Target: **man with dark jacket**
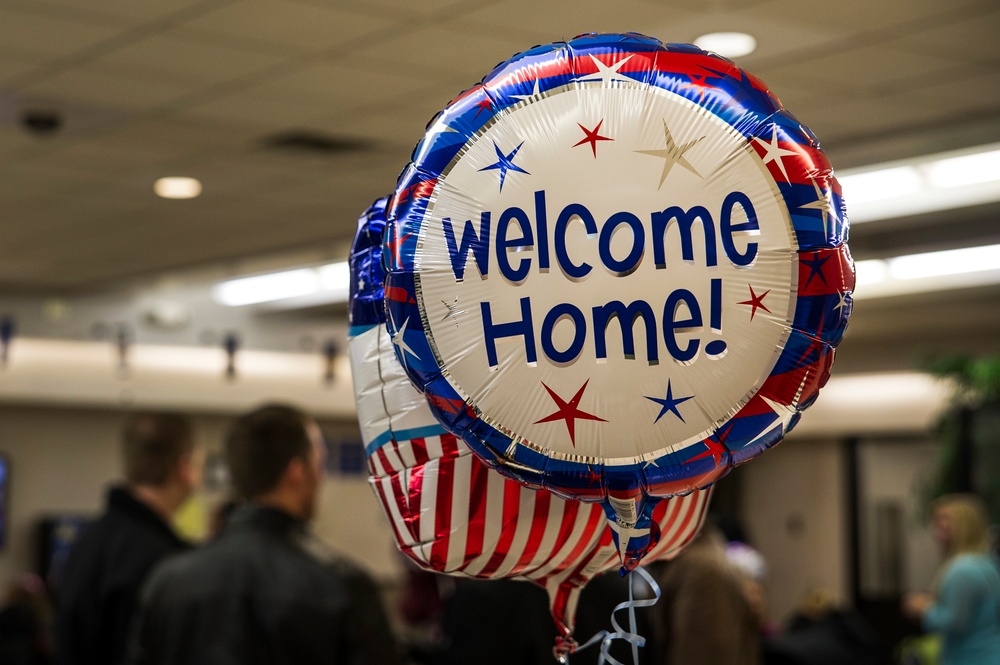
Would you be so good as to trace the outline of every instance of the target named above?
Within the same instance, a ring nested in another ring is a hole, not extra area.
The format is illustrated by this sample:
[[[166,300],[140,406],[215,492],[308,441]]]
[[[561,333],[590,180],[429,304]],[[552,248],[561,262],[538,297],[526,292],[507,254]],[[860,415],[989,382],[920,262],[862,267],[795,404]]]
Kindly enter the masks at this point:
[[[136,664],[228,665],[392,664],[398,662],[394,643],[373,582],[360,570],[335,557],[306,527],[313,516],[323,472],[324,447],[319,427],[299,410],[283,406],[266,406],[240,418],[227,438],[226,453],[234,488],[245,503],[234,510],[218,538],[201,549],[170,560],[155,571],[143,593],[133,641],[132,662]]]
[[[123,452],[126,485],[112,487],[109,492],[106,512],[84,532],[72,549],[60,582],[55,590],[57,605],[56,643],[58,662],[64,665],[118,665],[125,660],[130,626],[141,586],[154,565],[166,557],[184,550],[187,546],[172,529],[168,521],[200,482],[201,450],[196,448],[190,421],[178,414],[153,413],[131,416],[123,430]]]

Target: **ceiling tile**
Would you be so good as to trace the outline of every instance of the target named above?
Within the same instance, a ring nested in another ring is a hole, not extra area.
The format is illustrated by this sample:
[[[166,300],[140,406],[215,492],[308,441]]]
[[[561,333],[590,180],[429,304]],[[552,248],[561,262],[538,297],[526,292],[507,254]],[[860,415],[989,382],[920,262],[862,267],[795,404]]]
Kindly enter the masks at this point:
[[[923,89],[924,94],[934,98],[937,106],[951,108],[957,121],[970,111],[978,113],[992,109],[996,109],[996,117],[1000,118],[1000,69],[987,73],[982,73],[969,76],[956,76],[944,78]]]
[[[313,96],[323,101],[327,113],[335,115],[340,111],[356,108],[363,108],[395,101],[401,103],[409,96],[424,91],[431,85],[418,76],[410,76],[404,71],[393,72],[368,70],[338,62],[321,62],[304,67],[292,73],[273,80],[268,87],[279,95],[288,91],[305,96]]]
[[[271,54],[210,45],[162,35],[155,35],[136,43],[130,44],[92,61],[91,66],[104,73],[135,78],[150,78],[171,83],[189,89],[245,77],[283,61],[283,57]]]
[[[468,75],[468,86],[472,86],[501,62],[532,45],[522,39],[507,36],[497,31],[492,37],[463,30],[459,24],[448,28],[435,26],[406,31],[387,44],[376,44],[370,47],[356,49],[343,60],[360,69],[367,63],[378,63],[415,78],[446,75],[452,78]]]
[[[426,0],[416,3],[411,0],[358,0],[355,6],[371,11],[391,11],[395,13],[410,14],[446,13],[449,9],[459,11],[471,4],[468,0]],[[327,0],[298,0],[312,4],[328,5]]]
[[[256,0],[251,3],[238,3],[228,5],[185,24],[188,28],[235,37],[244,40],[255,40],[273,45],[293,54],[329,50],[346,41],[358,39],[366,34],[392,27],[393,21],[388,17],[365,15],[331,7],[265,0]]]
[[[26,162],[26,168],[40,170],[51,169],[55,172],[91,173],[110,181],[124,174],[130,174],[140,170],[154,170],[160,159],[158,155],[135,150],[127,146],[116,146],[111,142],[96,138],[90,140],[73,142],[60,150],[42,154]]]
[[[802,62],[793,62],[763,70],[758,74],[773,87],[772,80],[780,79],[803,87],[817,94],[825,93],[832,99],[855,98],[859,95],[878,94],[886,89],[898,89],[898,80],[902,76],[908,79],[945,72],[961,64],[951,59],[890,49],[878,45],[861,48],[847,48],[832,54]]]
[[[425,133],[428,122],[440,111],[459,93],[460,89],[453,89],[428,96],[415,98],[402,103],[373,108],[366,113],[353,114],[350,118],[342,118],[339,126],[352,134],[373,137],[399,150],[400,168],[404,164],[412,149]]]
[[[19,76],[31,70],[34,66],[25,55],[20,57],[7,55],[8,56],[0,55],[0,82]]]
[[[817,134],[821,142],[834,143],[845,140],[860,140],[864,137],[877,138],[884,132],[909,125],[921,125],[941,119],[941,115],[932,98],[920,92],[902,92],[889,95],[848,98],[838,101],[832,101],[824,107],[815,107],[810,110],[808,126]]]
[[[804,3],[799,0],[772,0],[754,7],[752,13],[765,20],[788,21],[815,29],[821,26],[825,29],[835,30],[847,34],[877,31],[898,36],[900,28],[912,25],[916,21],[932,23],[957,12],[965,11],[963,6],[981,4],[982,0],[954,0],[944,3],[937,0],[896,0],[892,2],[873,2],[861,0]]]
[[[1000,3],[991,3],[991,9],[976,17],[961,21],[942,25],[929,25],[921,29],[913,31],[889,42],[889,46],[906,48],[913,51],[930,52],[944,56],[953,57],[975,62],[1000,59]]]
[[[160,20],[167,16],[200,4],[205,5],[205,0],[172,0],[168,3],[146,2],[136,2],[132,0],[101,0],[83,5],[77,0],[19,0],[23,5],[26,1],[32,4],[37,12],[47,11],[55,14],[62,13],[67,16],[83,16],[84,11],[95,20],[100,19],[119,25],[128,26]],[[224,4],[234,0],[216,0],[213,4]]]
[[[73,53],[115,36],[119,30],[114,28],[30,13],[24,13],[5,8],[0,8],[0,54],[8,53],[20,58],[30,58],[32,62],[41,64]]]
[[[171,83],[140,76],[123,76],[104,73],[88,67],[82,67],[63,72],[22,88],[20,94],[38,99],[46,99],[54,103],[82,104],[118,112],[133,112],[147,110],[164,104],[189,92],[192,85],[175,82]]]
[[[215,123],[205,119],[187,115],[169,114],[127,123],[119,130],[107,133],[102,140],[114,149],[155,155],[167,159],[173,159],[187,155],[197,155],[205,153],[224,154],[231,150],[244,148],[256,138],[254,134],[235,131],[231,124]]]
[[[536,2],[532,0],[508,0],[504,2],[485,3],[481,10],[464,14],[453,27],[476,26],[476,33],[498,34],[500,29],[521,39],[536,40],[542,43],[569,39],[584,32],[618,32],[633,31],[668,40],[672,24],[692,17],[692,12],[675,7],[677,3],[653,3],[628,0],[611,3],[555,2]],[[510,53],[498,56],[505,59],[534,45],[533,43],[519,42]]]
[[[252,126],[262,135],[272,132],[306,126],[313,120],[329,115],[331,110],[321,95],[299,90],[284,89],[273,84],[267,83],[219,97],[212,96],[205,103],[192,103],[185,108],[185,116],[220,123],[238,123],[245,126],[238,131],[245,131]]]

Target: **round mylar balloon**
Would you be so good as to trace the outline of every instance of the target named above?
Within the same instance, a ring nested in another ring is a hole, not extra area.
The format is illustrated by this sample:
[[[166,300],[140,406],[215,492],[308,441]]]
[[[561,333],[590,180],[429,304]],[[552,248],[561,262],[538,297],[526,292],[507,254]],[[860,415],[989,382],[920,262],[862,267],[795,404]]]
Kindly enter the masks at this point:
[[[384,223],[384,201],[379,201],[361,219],[351,256],[352,290],[350,306],[351,332],[349,347],[358,413],[370,468],[370,482],[388,520],[399,549],[422,567],[436,572],[489,579],[504,578],[528,579],[544,587],[549,594],[553,617],[564,640],[570,636],[579,591],[594,575],[619,566],[617,551],[599,505],[562,499],[548,492],[532,490],[487,468],[464,443],[438,424],[422,395],[412,386],[395,357],[384,324],[382,304],[381,234]],[[697,534],[709,504],[709,490],[661,502],[652,518],[664,535],[647,559],[672,558]]]
[[[385,255],[388,328],[397,356],[442,423],[491,466],[527,484],[571,497],[602,502],[616,536],[624,568],[632,569],[658,537],[650,512],[655,499],[700,489],[778,441],[823,386],[851,309],[854,267],[846,246],[847,220],[839,186],[813,134],[786,111],[761,81],[727,60],[689,45],[667,44],[635,34],[589,35],[531,49],[498,66],[483,82],[451,102],[429,125],[389,204]]]

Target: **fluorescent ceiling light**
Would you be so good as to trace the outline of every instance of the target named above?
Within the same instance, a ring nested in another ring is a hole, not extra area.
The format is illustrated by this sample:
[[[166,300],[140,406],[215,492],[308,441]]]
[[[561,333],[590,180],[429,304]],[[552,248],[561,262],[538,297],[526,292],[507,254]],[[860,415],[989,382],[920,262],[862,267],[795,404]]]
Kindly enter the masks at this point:
[[[230,280],[217,285],[213,289],[213,296],[218,303],[231,306],[240,306],[302,296],[316,292],[320,286],[319,276],[314,269],[297,269],[287,271]]]
[[[748,55],[756,50],[757,42],[753,36],[742,32],[716,32],[703,35],[694,40],[694,44],[705,50],[714,52],[725,57],[734,58]]]
[[[926,172],[928,182],[935,187],[948,188],[988,182],[1000,181],[1000,149],[951,158],[938,160],[927,167]]]
[[[914,167],[904,166],[839,177],[838,179],[852,208],[860,204],[892,198],[906,196],[918,191],[922,183],[920,174]]]
[[[218,303],[229,306],[241,306],[265,303],[275,309],[293,309],[345,302],[349,299],[350,277],[348,262],[339,262],[312,268],[302,268],[230,280],[217,284],[212,291],[213,299]]]
[[[964,207],[1000,201],[1000,144],[991,144],[969,149],[936,154],[839,172],[836,176],[842,187],[850,221],[859,223]]]
[[[200,195],[202,191],[202,184],[197,179],[188,177],[164,177],[155,181],[154,186],[154,192],[159,196],[163,198],[174,199],[187,199],[194,198]]]
[[[857,288],[854,299],[873,298],[987,285],[1000,283],[1000,244],[901,256],[897,257],[856,262]]]

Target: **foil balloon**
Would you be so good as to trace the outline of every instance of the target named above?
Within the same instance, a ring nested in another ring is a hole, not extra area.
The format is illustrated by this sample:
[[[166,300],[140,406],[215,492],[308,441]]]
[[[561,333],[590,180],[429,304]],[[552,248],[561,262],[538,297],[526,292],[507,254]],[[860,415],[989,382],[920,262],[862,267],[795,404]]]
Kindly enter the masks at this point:
[[[634,567],[660,537],[651,513],[657,500],[702,488],[781,440],[824,385],[851,310],[855,271],[846,244],[848,223],[839,185],[814,135],[789,113],[760,80],[725,59],[689,45],[667,44],[636,34],[590,35],[531,49],[510,59],[445,107],[432,121],[401,176],[389,205],[385,244],[387,326],[397,357],[440,421],[490,466],[526,484],[577,499],[602,503],[626,569]]]
[[[432,413],[425,398],[413,387],[393,353],[393,345],[384,325],[382,270],[380,259],[385,200],[381,200],[362,216],[351,257],[352,289],[350,305],[351,328],[349,346],[359,419],[370,467],[370,483],[392,528],[399,549],[423,568],[437,572],[481,578],[518,578],[532,581],[548,590],[553,617],[565,645],[572,644],[570,637],[579,591],[595,574],[618,567],[618,554],[599,505],[563,499],[545,491],[536,491],[489,469],[461,440],[441,426]],[[695,536],[708,509],[708,491],[662,502],[653,517],[664,535],[649,558],[670,558]]]

